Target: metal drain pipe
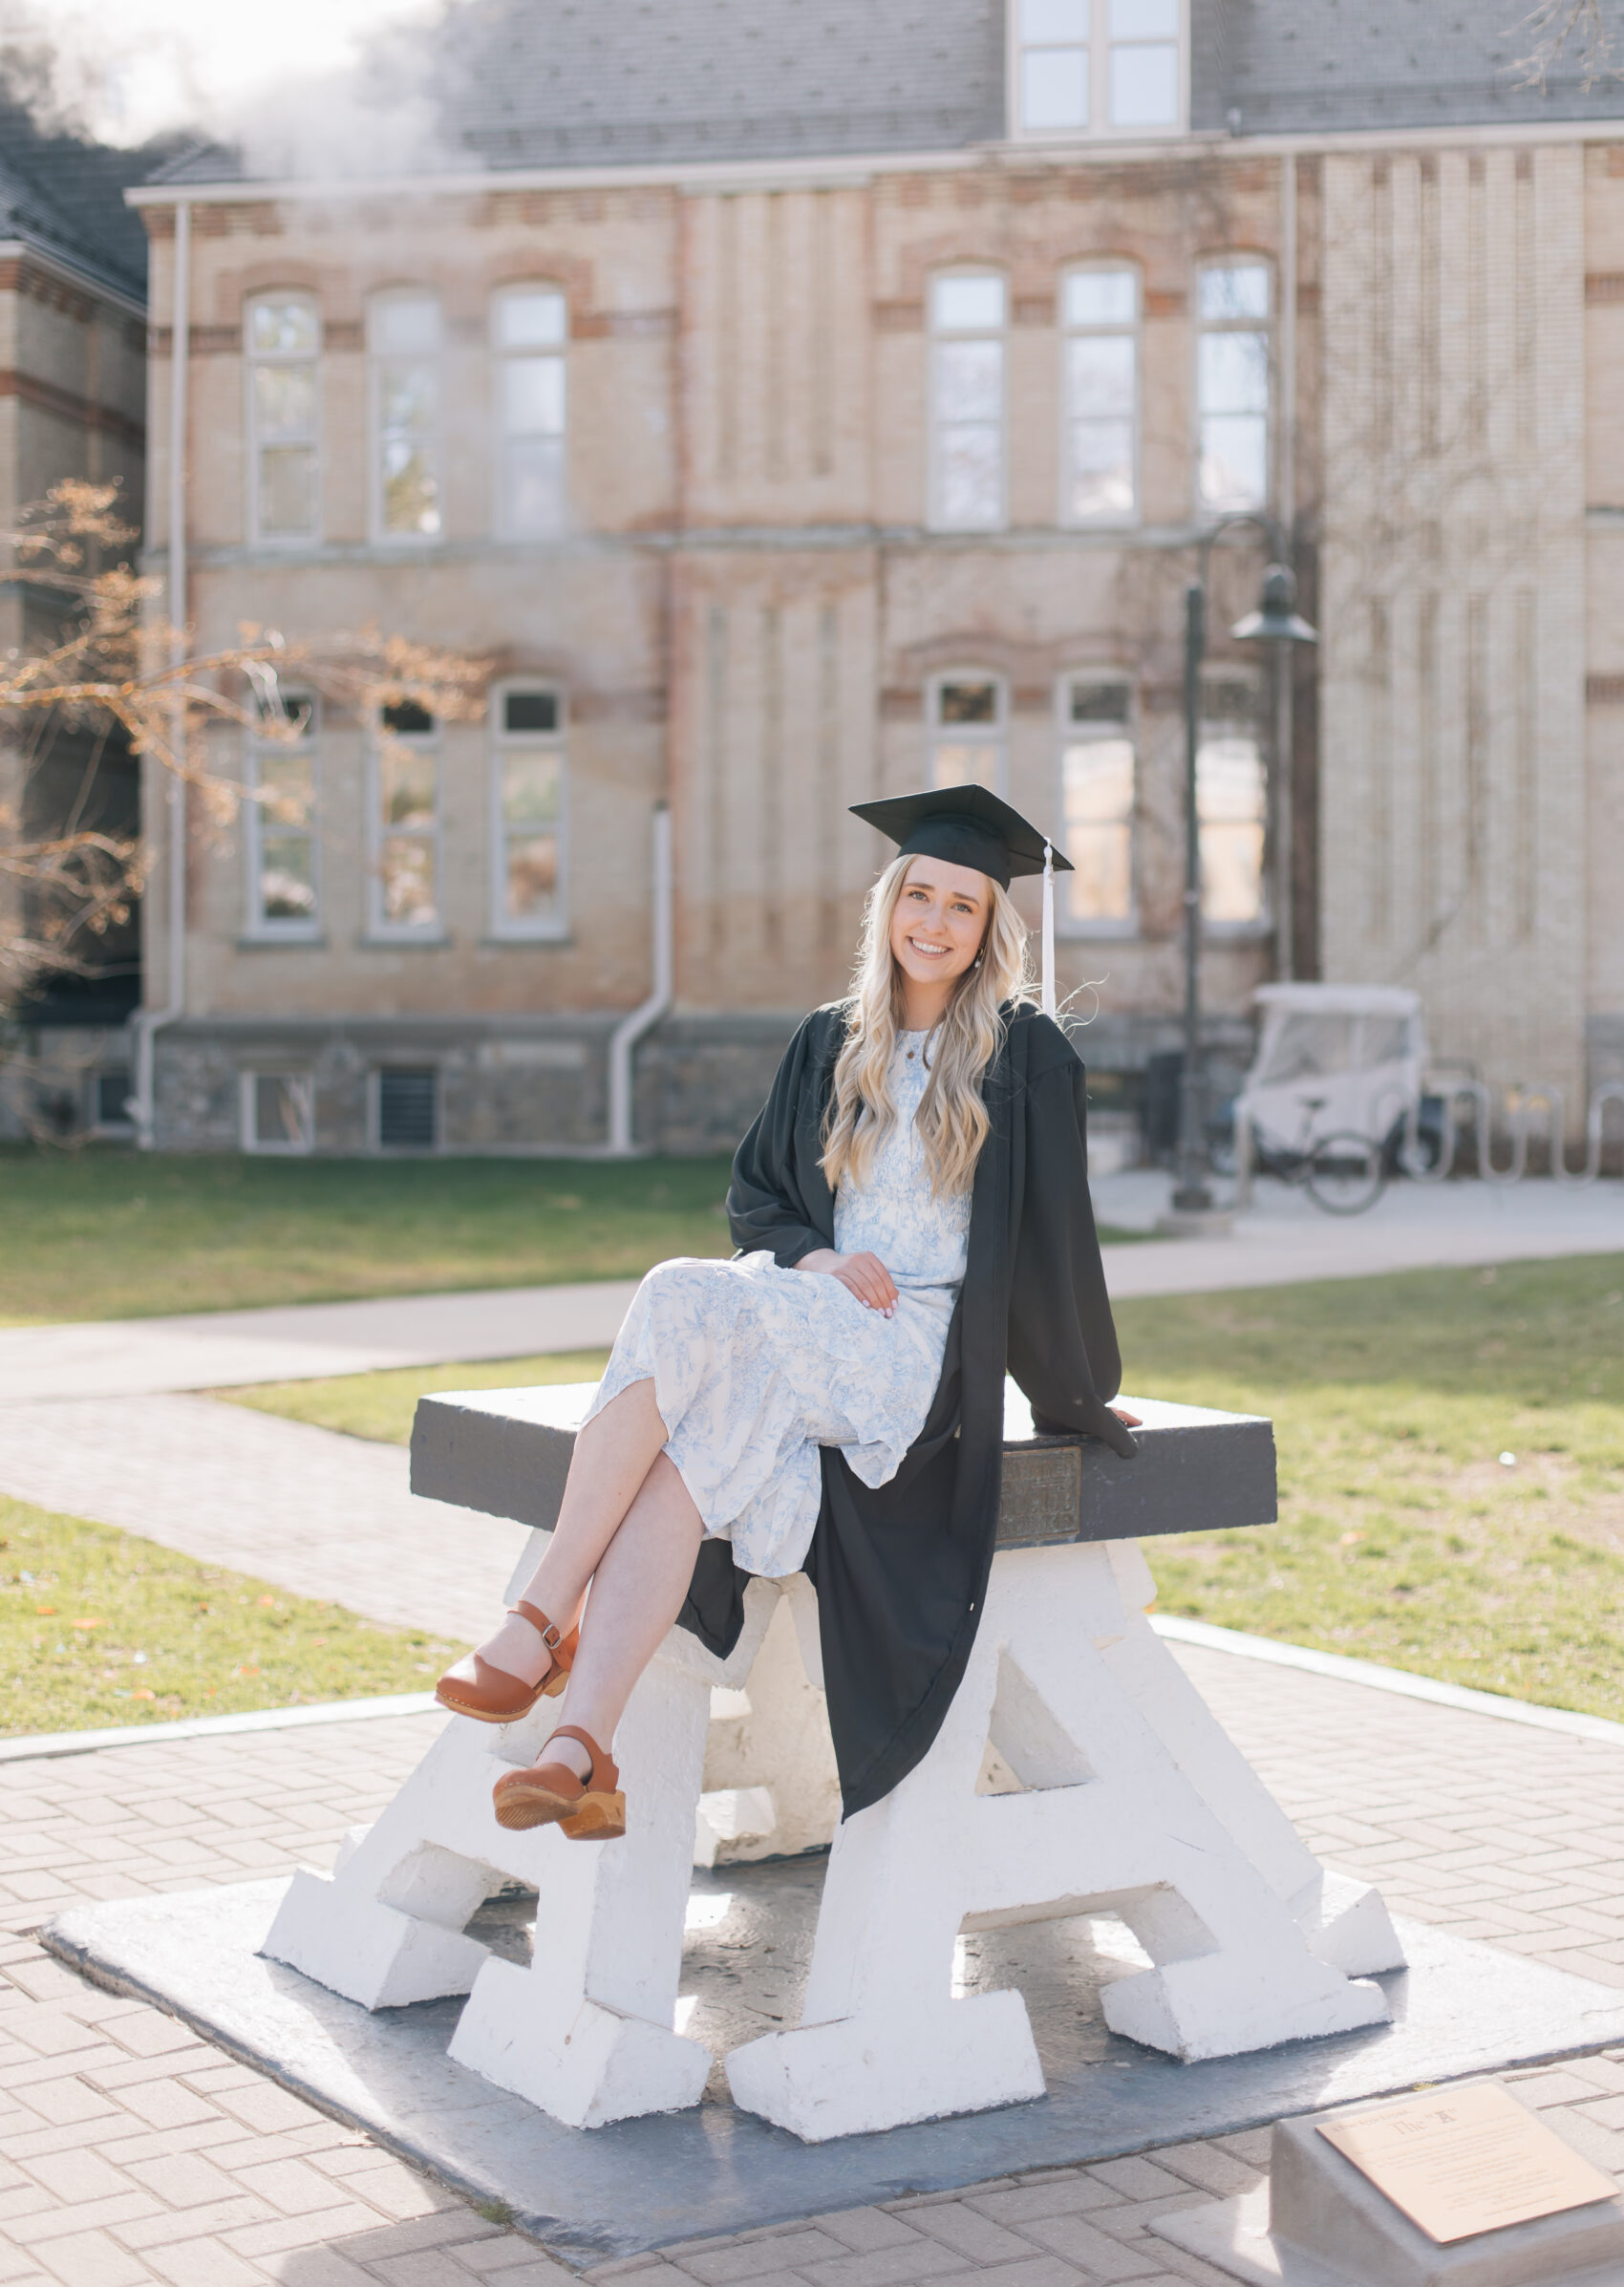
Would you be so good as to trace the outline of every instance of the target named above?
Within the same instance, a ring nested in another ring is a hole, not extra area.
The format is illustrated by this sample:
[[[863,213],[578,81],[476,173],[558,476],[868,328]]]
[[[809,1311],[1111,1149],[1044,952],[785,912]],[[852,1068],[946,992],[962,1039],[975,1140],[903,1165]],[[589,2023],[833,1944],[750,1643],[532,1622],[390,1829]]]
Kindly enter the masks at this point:
[[[673,993],[673,896],[672,819],[668,805],[659,803],[652,815],[652,939],[653,974],[652,994],[613,1029],[609,1047],[609,1114],[607,1156],[630,1157],[636,1153],[632,1131],[633,1052],[637,1043],[670,1008]]]
[[[185,656],[186,589],[186,459],[188,410],[191,202],[182,195],[176,201],[173,266],[168,509],[168,552],[167,606],[172,631],[172,664],[179,665]],[[167,861],[167,999],[161,1007],[140,1009],[130,1020],[135,1038],[135,1088],[126,1107],[135,1128],[138,1148],[153,1148],[155,1115],[155,1035],[184,1015],[187,813],[186,781],[181,768],[167,771],[168,841]],[[176,701],[173,734],[178,762],[182,762],[185,729],[183,702]]]

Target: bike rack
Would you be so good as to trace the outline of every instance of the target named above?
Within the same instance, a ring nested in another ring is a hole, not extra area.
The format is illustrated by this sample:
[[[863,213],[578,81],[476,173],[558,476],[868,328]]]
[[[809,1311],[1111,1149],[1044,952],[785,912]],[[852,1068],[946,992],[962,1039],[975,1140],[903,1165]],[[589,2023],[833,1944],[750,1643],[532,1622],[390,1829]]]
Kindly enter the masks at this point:
[[[1419,1101],[1407,1106],[1402,1159],[1405,1176],[1420,1183],[1441,1184],[1452,1174],[1460,1139],[1455,1107],[1464,1100],[1473,1103],[1476,1173],[1480,1180],[1506,1188],[1526,1176],[1529,1142],[1535,1134],[1543,1135],[1548,1146],[1552,1180],[1571,1190],[1589,1186],[1600,1177],[1607,1105],[1615,1102],[1624,1110],[1624,1080],[1607,1080],[1592,1092],[1588,1108],[1585,1161],[1579,1170],[1569,1169],[1566,1155],[1566,1101],[1564,1091],[1554,1083],[1540,1082],[1515,1090],[1515,1101],[1506,1122],[1510,1138],[1510,1160],[1505,1167],[1495,1166],[1492,1154],[1492,1106],[1489,1089],[1482,1080],[1464,1079],[1423,1083],[1422,1094],[1442,1101],[1442,1131],[1438,1161],[1428,1168],[1420,1153]]]

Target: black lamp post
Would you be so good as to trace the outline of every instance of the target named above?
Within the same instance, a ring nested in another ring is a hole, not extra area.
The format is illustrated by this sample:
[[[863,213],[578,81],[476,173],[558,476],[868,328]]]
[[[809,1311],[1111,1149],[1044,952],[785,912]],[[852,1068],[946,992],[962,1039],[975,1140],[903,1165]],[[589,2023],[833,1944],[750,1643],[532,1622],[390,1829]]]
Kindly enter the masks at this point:
[[[1185,1045],[1181,1086],[1180,1131],[1172,1208],[1181,1216],[1213,1211],[1205,1127],[1200,1004],[1201,872],[1198,764],[1201,720],[1201,673],[1206,646],[1207,580],[1211,547],[1222,533],[1243,524],[1257,526],[1266,534],[1272,558],[1264,574],[1259,608],[1230,630],[1233,640],[1267,640],[1281,645],[1317,642],[1317,631],[1294,612],[1294,578],[1283,560],[1286,550],[1280,528],[1266,515],[1247,512],[1220,519],[1202,536],[1196,579],[1186,590],[1185,658],[1186,871],[1185,897]],[[1275,769],[1290,767],[1288,756],[1276,755]]]

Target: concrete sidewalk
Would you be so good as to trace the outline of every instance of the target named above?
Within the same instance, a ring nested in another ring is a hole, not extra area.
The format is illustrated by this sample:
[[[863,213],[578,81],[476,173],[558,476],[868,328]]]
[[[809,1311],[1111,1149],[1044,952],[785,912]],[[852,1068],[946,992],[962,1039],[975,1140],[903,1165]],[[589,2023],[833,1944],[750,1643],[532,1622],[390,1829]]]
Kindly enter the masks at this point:
[[[566,2287],[571,2276],[538,2247],[146,2006],[93,1988],[42,1954],[26,1933],[72,1900],[174,1892],[331,1862],[346,1828],[374,1816],[436,1734],[437,1715],[145,1745],[0,1769],[8,1863],[0,1878],[0,2279],[25,2287]],[[1208,1650],[1179,1655],[1220,1718],[1321,1856],[1381,1885],[1392,1909],[1614,1986],[1624,1985],[1624,1746],[1550,1734]],[[1219,2274],[1148,2233],[1153,2216],[1251,2186],[1268,2160],[1264,2129],[832,2213],[588,2270],[594,2287],[902,2287],[950,2277],[967,2287],[1227,2287]],[[1518,2091],[1601,2168],[1624,2182],[1624,2057],[1611,2052],[1517,2075]]]
[[[624,1279],[549,1287],[526,1287],[19,1329],[0,1329],[0,1405],[22,1404],[48,1398],[107,1398],[331,1377],[385,1369],[605,1347],[611,1344],[638,1282]]]
[[[0,1404],[210,1388],[608,1346],[613,1339],[637,1282],[621,1280],[0,1331]],[[1108,1282],[1116,1299],[1362,1276],[1383,1272],[1624,1250],[1624,1183],[1605,1182],[1579,1191],[1531,1180],[1505,1189],[1478,1183],[1395,1186],[1368,1215],[1343,1220],[1326,1216],[1303,1193],[1268,1182],[1227,1239],[1150,1240],[1105,1249]],[[1099,1218],[1121,1228],[1149,1229],[1167,1200],[1167,1177],[1152,1170],[1101,1179],[1093,1188]]]
[[[477,1640],[490,1627],[527,1538],[526,1527],[411,1494],[407,1451],[196,1395],[163,1394],[140,1398],[58,1400],[9,1406],[0,1417],[0,1492],[136,1534],[203,1561],[248,1573],[293,1593],[333,1603],[386,1625],[427,1628],[439,1639]]]

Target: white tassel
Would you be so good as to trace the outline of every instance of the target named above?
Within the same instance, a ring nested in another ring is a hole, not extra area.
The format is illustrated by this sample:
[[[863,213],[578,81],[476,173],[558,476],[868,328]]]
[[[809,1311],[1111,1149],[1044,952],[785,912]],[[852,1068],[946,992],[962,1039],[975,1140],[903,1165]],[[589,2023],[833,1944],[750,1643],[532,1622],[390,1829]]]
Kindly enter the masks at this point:
[[[1054,874],[1052,846],[1046,840],[1044,847],[1041,943],[1041,1007],[1043,1014],[1052,1018],[1056,1015],[1054,930]]]

